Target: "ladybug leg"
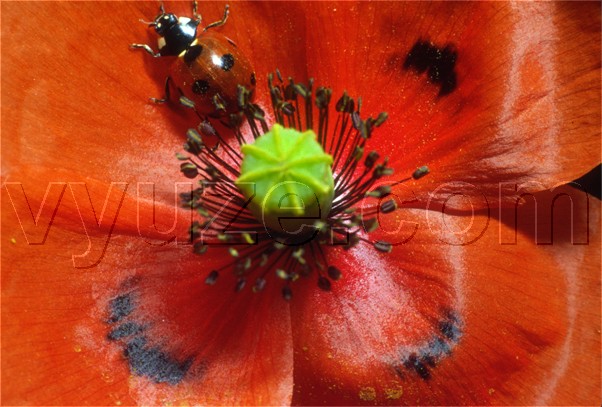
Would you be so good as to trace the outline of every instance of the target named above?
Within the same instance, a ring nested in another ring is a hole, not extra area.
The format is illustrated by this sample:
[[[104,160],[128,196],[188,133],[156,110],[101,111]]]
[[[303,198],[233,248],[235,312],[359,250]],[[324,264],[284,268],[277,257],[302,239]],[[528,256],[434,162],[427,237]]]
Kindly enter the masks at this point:
[[[229,5],[226,5],[225,7],[223,16],[221,20],[212,23],[206,26],[203,31],[207,31],[208,29],[217,27],[221,26],[225,24],[229,15]]]
[[[170,99],[170,89],[171,77],[167,76],[165,83],[165,90],[164,97],[162,98],[157,98],[151,97],[150,100],[155,103],[158,104],[162,104],[166,102]]]
[[[148,45],[144,44],[130,44],[130,49],[142,49],[154,57],[160,57],[161,55],[159,52],[155,53]]]

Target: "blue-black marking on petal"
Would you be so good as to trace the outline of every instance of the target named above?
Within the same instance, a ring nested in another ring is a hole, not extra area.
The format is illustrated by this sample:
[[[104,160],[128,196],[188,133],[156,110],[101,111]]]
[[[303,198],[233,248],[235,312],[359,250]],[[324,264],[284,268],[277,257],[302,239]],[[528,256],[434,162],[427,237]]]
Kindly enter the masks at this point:
[[[406,370],[416,374],[423,379],[427,380],[431,378],[433,368],[435,368],[439,361],[445,357],[450,355],[454,346],[462,336],[461,325],[455,313],[450,311],[444,313],[444,317],[437,324],[438,332],[431,337],[424,345],[418,347],[418,349],[407,353],[400,358],[401,363],[392,367],[402,379]]]
[[[109,322],[113,323],[118,322],[129,315],[133,311],[134,307],[134,300],[131,293],[127,293],[118,296],[113,299],[109,302],[109,309],[110,313]]]
[[[421,378],[426,380],[430,378],[430,373],[424,361],[415,354],[411,354],[403,363],[407,369],[413,369]]]
[[[454,91],[457,85],[457,76],[455,70],[455,66],[458,54],[455,48],[452,44],[448,44],[441,48],[428,41],[418,40],[406,56],[403,66],[404,69],[412,69],[418,73],[428,72],[429,81],[440,86],[439,96],[444,96]]]
[[[166,383],[175,385],[182,381],[193,362],[193,358],[188,358],[184,361],[180,361],[166,353],[156,346],[149,346],[146,334],[146,326],[136,321],[130,316],[135,309],[135,301],[132,293],[127,293],[118,296],[109,301],[109,308],[110,316],[107,322],[113,326],[106,338],[111,341],[117,341],[123,345],[123,353],[128,362],[131,372],[137,375],[144,376],[158,383]],[[124,322],[125,318],[129,319]]]
[[[143,326],[135,322],[130,321],[122,324],[112,330],[106,337],[110,340],[117,340],[140,333],[144,330]]]
[[[167,383],[175,385],[181,382],[190,367],[192,363],[192,359],[190,358],[182,362],[175,360],[156,347],[148,347],[146,337],[142,336],[138,336],[129,341],[126,345],[124,351],[124,355],[128,360],[131,371],[135,374],[149,377],[149,378],[158,383]]]

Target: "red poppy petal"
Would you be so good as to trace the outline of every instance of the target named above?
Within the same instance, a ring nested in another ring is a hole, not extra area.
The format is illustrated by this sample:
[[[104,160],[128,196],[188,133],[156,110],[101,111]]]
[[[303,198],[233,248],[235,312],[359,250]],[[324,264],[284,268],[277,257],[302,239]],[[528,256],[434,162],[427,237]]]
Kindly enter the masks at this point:
[[[292,346],[288,308],[284,306],[279,292],[267,289],[264,295],[255,295],[249,290],[238,295],[233,292],[234,276],[224,275],[215,287],[207,286],[204,281],[211,268],[223,263],[221,255],[201,257],[193,254],[190,246],[154,246],[137,236],[113,236],[101,261],[93,268],[76,268],[73,254],[84,252],[88,244],[87,236],[67,231],[60,222],[51,229],[46,244],[31,246],[23,240],[19,226],[4,220],[12,215],[9,200],[3,200],[3,236],[16,239],[14,244],[6,244],[2,252],[3,373],[10,379],[3,381],[3,401],[12,404],[28,403],[39,404],[158,404],[188,401],[197,404],[288,404],[292,393]],[[120,312],[115,300],[129,296],[133,305],[131,312]],[[91,246],[100,245],[102,238],[91,237]]]
[[[576,179],[600,162],[600,3],[586,3],[570,6],[553,3],[481,3],[477,4],[408,2],[351,3],[314,2],[306,5],[306,14],[316,21],[328,21],[328,24],[313,24],[308,34],[308,71],[319,78],[319,83],[363,97],[364,115],[374,115],[383,110],[390,114],[388,122],[374,134],[370,147],[390,156],[398,178],[408,177],[417,166],[428,165],[432,174],[412,187],[423,203],[434,200],[441,204],[454,191],[480,199],[483,193],[491,204],[500,200],[513,204],[515,194],[500,193],[500,183],[509,182],[527,192],[546,189]],[[418,72],[417,64],[405,66],[409,52],[421,40],[439,54],[435,63],[426,55],[421,61],[426,72]],[[457,86],[448,94],[440,95],[445,82],[427,79],[429,66],[437,68],[440,79],[451,65]],[[457,52],[456,63],[446,59],[446,45],[450,53]],[[466,209],[466,203],[458,200],[452,203]]]
[[[293,304],[293,331],[295,343],[295,404],[414,404],[437,405],[464,404],[589,404],[598,402],[600,378],[600,346],[599,267],[600,257],[599,202],[591,202],[587,221],[587,199],[582,192],[567,189],[573,200],[575,217],[572,231],[570,217],[571,202],[566,198],[558,199],[554,207],[554,245],[543,245],[550,237],[551,202],[555,195],[537,195],[539,219],[527,203],[518,213],[518,242],[514,244],[513,210],[502,214],[503,223],[483,215],[467,218],[409,210],[383,221],[384,227],[392,227],[401,219],[418,224],[418,232],[404,244],[397,246],[386,256],[366,248],[355,249],[341,257],[331,256],[331,261],[342,269],[344,276],[329,293],[308,290],[302,300]],[[461,233],[466,227],[484,230],[484,234],[474,242],[457,246],[468,233]],[[539,220],[537,246],[532,233],[534,218]]]
[[[282,303],[277,287],[268,288],[263,295],[256,295],[250,289],[235,295],[234,288],[237,278],[229,273],[220,276],[213,287],[204,283],[211,269],[223,264],[226,253],[209,253],[202,257],[191,253],[190,247],[184,247],[179,250],[157,250],[131,249],[131,238],[116,242],[115,257],[109,256],[99,267],[99,271],[109,271],[122,264],[121,257],[128,254],[145,258],[121,275],[121,286],[111,289],[110,285],[99,291],[106,293],[99,303],[108,307],[113,314],[119,316],[121,311],[114,301],[127,297],[133,304],[133,310],[116,323],[109,323],[111,331],[116,334],[115,347],[123,349],[132,372],[140,377],[130,383],[131,390],[137,397],[137,403],[154,404],[182,400],[195,404],[289,404],[292,393],[292,346],[289,311]],[[127,336],[129,328],[123,328],[128,324],[142,330]],[[166,382],[170,385],[157,385],[153,382]],[[155,388],[149,392],[149,385]]]

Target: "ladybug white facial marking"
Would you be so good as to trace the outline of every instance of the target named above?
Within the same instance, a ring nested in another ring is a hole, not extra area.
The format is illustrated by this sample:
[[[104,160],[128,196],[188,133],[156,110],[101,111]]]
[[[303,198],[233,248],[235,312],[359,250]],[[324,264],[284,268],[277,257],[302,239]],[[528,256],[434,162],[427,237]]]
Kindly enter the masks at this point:
[[[177,60],[173,64],[166,82],[164,99],[150,99],[157,103],[163,103],[169,99],[170,85],[173,84],[180,94],[180,100],[184,98],[190,101],[200,116],[217,116],[239,112],[238,99],[239,85],[244,87],[252,93],[255,85],[255,74],[249,61],[237,48],[233,41],[217,33],[212,29],[224,24],[229,14],[229,7],[226,6],[222,19],[206,26],[202,32],[198,33],[198,28],[201,23],[200,15],[196,15],[196,0],[193,4],[195,19],[179,17],[171,13],[166,13],[161,7],[161,13],[148,25],[153,27],[158,35],[158,52],[153,51],[147,44],[132,44],[130,48],[143,49],[154,57],[177,56]]]

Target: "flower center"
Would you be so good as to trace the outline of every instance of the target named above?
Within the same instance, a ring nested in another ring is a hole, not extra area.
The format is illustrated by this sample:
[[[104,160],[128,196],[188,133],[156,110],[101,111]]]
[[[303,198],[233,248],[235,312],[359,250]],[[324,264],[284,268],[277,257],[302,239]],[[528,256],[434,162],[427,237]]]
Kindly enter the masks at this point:
[[[419,167],[412,176],[375,187],[383,178],[393,174],[393,170],[377,152],[365,150],[374,130],[386,122],[387,114],[382,112],[375,118],[361,119],[361,100],[356,101],[344,93],[331,110],[332,90],[321,87],[314,91],[312,79],[308,84],[295,83],[290,77],[287,84],[277,71],[275,76],[268,76],[269,91],[276,123],[269,129],[263,111],[258,105],[250,103],[250,92],[240,86],[238,97],[240,112],[228,116],[228,122],[221,122],[227,131],[218,131],[217,126],[204,119],[197,129],[189,130],[184,148],[189,153],[176,155],[182,161],[181,170],[188,178],[199,179],[199,187],[183,197],[184,204],[198,212],[200,219],[192,224],[190,231],[196,253],[203,254],[211,248],[227,254],[221,267],[208,271],[205,283],[215,285],[223,272],[232,273],[236,279],[234,291],[241,291],[250,281],[254,292],[262,291],[270,280],[282,281],[282,295],[287,301],[292,298],[292,283],[303,278],[316,279],[319,289],[330,291],[332,283],[342,277],[342,271],[328,260],[327,250],[349,250],[358,244],[369,244],[378,252],[389,253],[393,245],[383,240],[372,241],[367,236],[378,227],[377,216],[381,213],[391,213],[397,209],[396,202],[389,197],[392,187],[407,180],[420,178],[428,173],[428,167]],[[357,205],[365,200],[373,202],[358,210]],[[195,107],[190,100],[181,100],[185,106]]]
[[[261,136],[251,144],[243,145],[241,149],[244,156],[241,166],[240,175],[236,182],[243,195],[250,201],[249,208],[257,220],[264,224],[268,230],[273,231],[288,241],[302,239],[306,236],[314,234],[313,221],[326,219],[331,208],[334,194],[334,181],[331,168],[332,157],[325,153],[321,145],[317,142],[315,133],[311,130],[301,132],[275,124],[269,132]]]

